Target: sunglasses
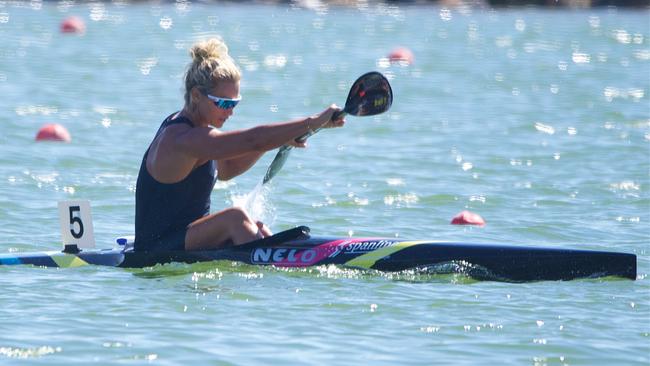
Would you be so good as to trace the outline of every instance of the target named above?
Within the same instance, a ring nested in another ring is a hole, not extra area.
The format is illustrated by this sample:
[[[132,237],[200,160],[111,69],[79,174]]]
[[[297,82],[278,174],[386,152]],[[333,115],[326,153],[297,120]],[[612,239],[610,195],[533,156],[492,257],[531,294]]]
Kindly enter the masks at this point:
[[[223,98],[214,96],[209,94],[205,95],[213,102],[215,106],[221,109],[227,110],[232,109],[241,101],[241,96],[234,99]]]

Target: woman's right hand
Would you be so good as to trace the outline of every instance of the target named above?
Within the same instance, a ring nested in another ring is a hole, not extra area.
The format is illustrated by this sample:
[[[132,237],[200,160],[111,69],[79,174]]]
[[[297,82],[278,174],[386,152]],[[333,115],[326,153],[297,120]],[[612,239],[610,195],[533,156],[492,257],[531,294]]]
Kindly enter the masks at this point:
[[[320,113],[312,116],[305,121],[309,127],[309,130],[314,132],[322,128],[327,128],[342,127],[345,122],[343,115],[339,115],[341,116],[335,120],[332,120],[332,116],[336,113],[342,111],[342,109],[334,104],[333,104]],[[299,142],[292,139],[285,144],[295,147],[302,148],[306,147],[306,142]]]
[[[332,118],[334,113],[342,111],[342,109],[334,104],[332,104],[322,112],[318,114],[311,117],[315,121],[316,128],[330,128],[341,127],[345,124],[345,120],[342,115],[334,121]]]

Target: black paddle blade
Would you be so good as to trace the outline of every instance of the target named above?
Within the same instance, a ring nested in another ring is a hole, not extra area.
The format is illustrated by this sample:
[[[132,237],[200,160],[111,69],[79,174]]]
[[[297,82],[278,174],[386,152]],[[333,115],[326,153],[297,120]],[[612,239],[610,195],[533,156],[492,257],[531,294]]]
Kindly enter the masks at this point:
[[[392,104],[393,96],[392,89],[388,81],[385,76],[378,72],[369,72],[358,78],[352,86],[347,98],[344,109],[345,113],[356,116],[368,116],[380,114],[388,110]]]
[[[337,120],[341,115],[348,114],[356,116],[368,116],[380,114],[388,110],[392,104],[393,96],[391,87],[387,79],[380,72],[369,72],[358,78],[351,87],[344,109],[333,114],[332,119]],[[263,180],[263,184],[269,182],[282,168],[287,159],[292,148],[292,145],[284,145],[280,149],[268,169]],[[320,130],[320,128],[303,135],[295,140],[303,143],[309,137]]]

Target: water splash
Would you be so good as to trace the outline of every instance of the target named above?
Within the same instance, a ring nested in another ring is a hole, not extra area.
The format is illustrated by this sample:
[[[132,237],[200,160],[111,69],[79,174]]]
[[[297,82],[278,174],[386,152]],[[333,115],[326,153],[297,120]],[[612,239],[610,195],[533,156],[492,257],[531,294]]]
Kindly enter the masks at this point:
[[[271,189],[260,182],[252,191],[247,194],[242,195],[232,194],[231,199],[233,203],[233,206],[245,209],[254,220],[263,222],[270,227],[274,222],[276,217],[275,212],[275,208],[272,204],[268,196]]]

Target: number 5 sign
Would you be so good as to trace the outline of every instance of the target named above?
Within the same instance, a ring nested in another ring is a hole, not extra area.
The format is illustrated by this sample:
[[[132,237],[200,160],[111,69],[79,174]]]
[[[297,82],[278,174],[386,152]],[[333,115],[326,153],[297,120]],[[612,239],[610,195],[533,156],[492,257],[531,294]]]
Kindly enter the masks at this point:
[[[89,200],[75,200],[71,201],[64,201],[58,202],[59,215],[62,239],[64,245],[76,244],[78,248],[94,248],[95,245],[90,204]]]

